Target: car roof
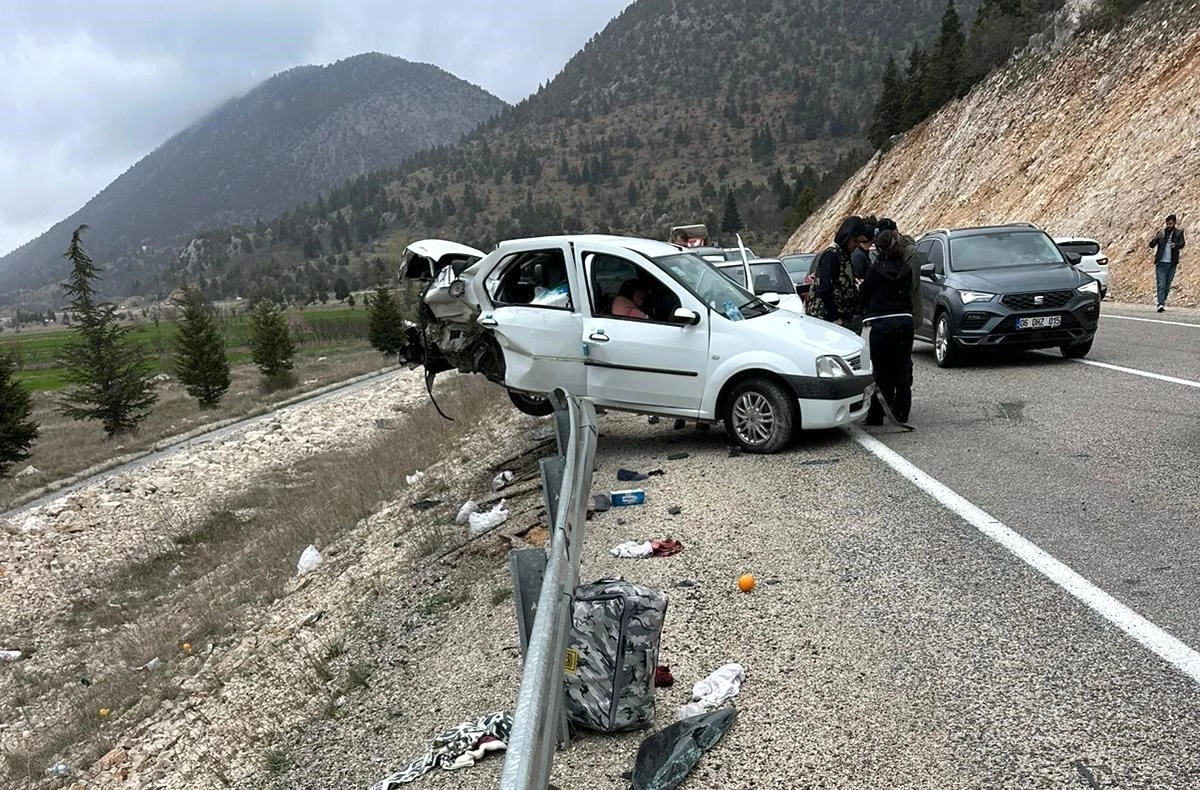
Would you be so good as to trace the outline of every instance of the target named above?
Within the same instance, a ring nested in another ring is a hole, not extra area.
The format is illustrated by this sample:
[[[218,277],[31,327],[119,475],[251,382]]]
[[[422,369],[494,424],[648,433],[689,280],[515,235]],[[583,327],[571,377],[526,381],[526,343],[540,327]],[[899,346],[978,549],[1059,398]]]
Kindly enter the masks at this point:
[[[946,235],[954,237],[964,237],[978,235],[983,235],[1000,230],[1045,232],[1040,228],[1032,223],[1022,222],[1012,222],[1003,224],[983,226],[976,226],[950,229],[942,228],[931,230],[922,235],[922,239],[935,235]]]
[[[498,250],[517,243],[524,244],[530,242],[559,243],[563,242],[576,243],[599,243],[625,248],[651,258],[680,253],[682,248],[676,245],[656,240],[635,237],[599,234],[573,234],[504,240],[498,246]]]
[[[1080,243],[1097,244],[1099,247],[1099,242],[1092,238],[1077,236],[1057,236],[1052,239],[1057,244],[1076,244]]]
[[[752,264],[775,263],[781,264],[780,260],[776,258],[752,257],[748,259],[747,263]],[[743,265],[742,260],[725,260],[727,261],[710,262],[718,268],[734,267]]]

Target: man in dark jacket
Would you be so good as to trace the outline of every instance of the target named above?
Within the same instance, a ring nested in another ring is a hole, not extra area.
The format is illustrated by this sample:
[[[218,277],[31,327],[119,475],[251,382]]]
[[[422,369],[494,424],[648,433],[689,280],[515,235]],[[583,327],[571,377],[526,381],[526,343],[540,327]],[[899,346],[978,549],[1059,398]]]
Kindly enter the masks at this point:
[[[1155,262],[1157,301],[1157,312],[1163,313],[1179,260],[1179,252],[1185,247],[1185,235],[1183,229],[1176,226],[1177,220],[1175,214],[1170,214],[1165,221],[1165,227],[1159,231],[1149,243],[1150,247],[1156,249]]]
[[[861,334],[861,313],[856,285],[851,262],[851,256],[854,250],[870,240],[870,229],[860,217],[850,216],[843,221],[835,235],[835,244],[821,252],[815,263],[815,281],[813,287],[813,295],[809,303],[809,314],[844,327]]]
[[[865,323],[870,326],[869,344],[877,391],[873,397],[866,419],[868,425],[881,425],[885,409],[902,425],[907,423],[911,406],[912,366],[911,353],[914,335],[912,284],[914,273],[906,258],[907,249],[901,233],[887,229],[875,239],[877,254],[860,289],[860,296]]]
[[[915,328],[920,328],[923,317],[923,303],[920,283],[921,279],[921,266],[927,262],[926,256],[918,252],[916,248],[916,241],[909,235],[901,234],[901,238],[904,248],[904,261],[909,264],[913,274],[911,287],[913,324]],[[878,222],[877,235],[889,230],[898,231],[897,223],[889,218],[881,218]]]

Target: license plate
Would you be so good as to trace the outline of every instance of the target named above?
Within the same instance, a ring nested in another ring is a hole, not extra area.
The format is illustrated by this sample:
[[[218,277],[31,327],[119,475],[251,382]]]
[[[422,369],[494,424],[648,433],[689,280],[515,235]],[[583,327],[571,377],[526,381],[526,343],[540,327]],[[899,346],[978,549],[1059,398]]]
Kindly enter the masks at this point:
[[[1053,328],[1061,326],[1061,316],[1040,316],[1036,317],[1020,318],[1016,321],[1016,329],[1032,329]]]

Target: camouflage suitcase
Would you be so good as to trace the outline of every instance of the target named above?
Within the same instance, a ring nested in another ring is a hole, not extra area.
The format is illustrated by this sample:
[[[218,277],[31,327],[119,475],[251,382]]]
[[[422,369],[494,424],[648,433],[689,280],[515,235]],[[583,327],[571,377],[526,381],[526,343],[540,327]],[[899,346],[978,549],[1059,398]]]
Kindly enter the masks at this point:
[[[667,596],[663,592],[621,580],[605,579],[575,589],[572,627],[568,641],[565,681],[567,717],[577,725],[601,732],[614,732],[639,729],[653,724],[655,711],[653,683],[658,656],[660,636],[667,605]]]

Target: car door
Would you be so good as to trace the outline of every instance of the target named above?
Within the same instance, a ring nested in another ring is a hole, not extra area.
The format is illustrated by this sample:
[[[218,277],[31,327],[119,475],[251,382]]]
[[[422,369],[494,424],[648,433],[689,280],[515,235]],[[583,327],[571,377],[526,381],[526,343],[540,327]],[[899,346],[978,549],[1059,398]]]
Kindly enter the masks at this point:
[[[513,246],[484,277],[490,309],[483,309],[477,322],[492,330],[504,356],[506,387],[533,393],[547,393],[559,386],[574,395],[585,395],[587,380],[582,349],[579,340],[583,324],[580,295],[585,292],[568,243],[528,242]]]
[[[600,404],[687,416],[697,416],[706,386],[709,342],[709,318],[707,309],[696,297],[641,256],[613,245],[580,244],[576,251],[579,268],[586,278],[588,315],[584,319],[582,337],[587,375],[587,394]],[[610,307],[615,292],[628,280],[637,280],[646,286],[648,318],[613,316]],[[679,324],[669,319],[679,307],[690,309],[700,318],[697,324]]]
[[[941,292],[945,276],[945,255],[943,243],[938,239],[929,239],[921,242],[917,248],[918,252],[924,254],[926,263],[933,265],[934,271],[932,280],[925,276],[921,277],[922,320],[917,335],[932,339],[934,330],[933,325],[935,310],[935,305]]]

